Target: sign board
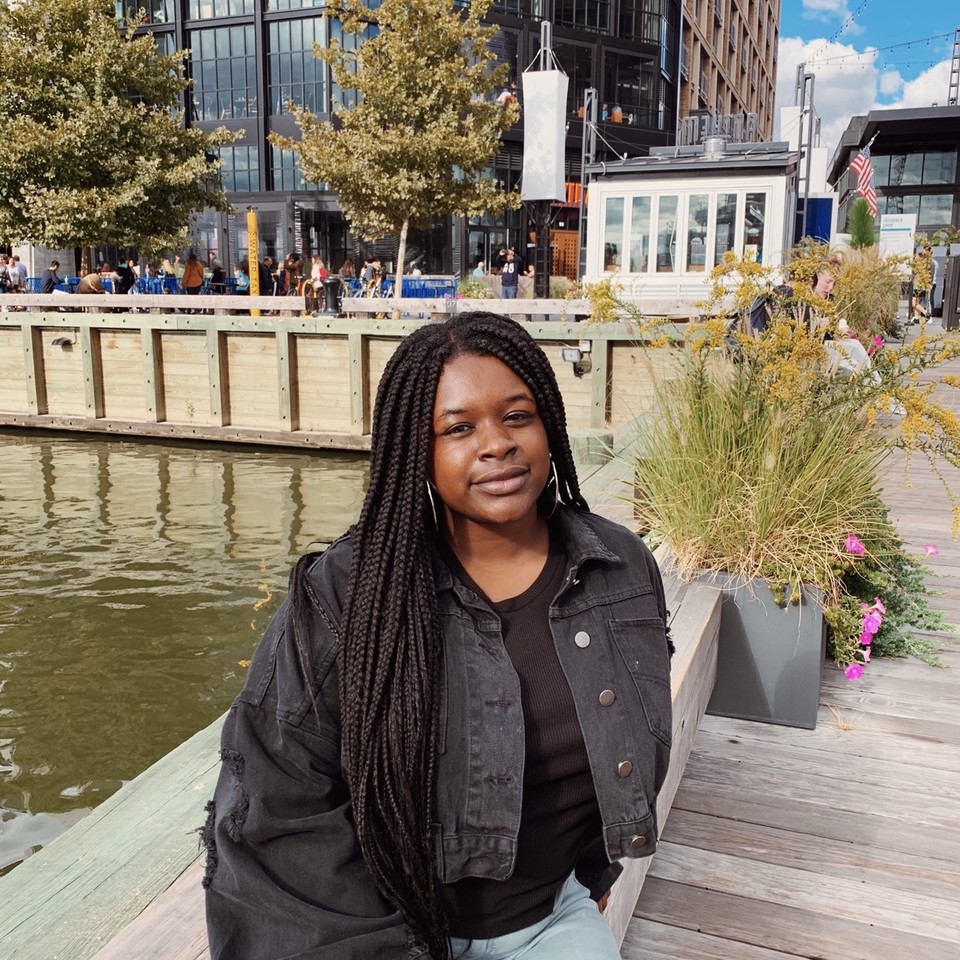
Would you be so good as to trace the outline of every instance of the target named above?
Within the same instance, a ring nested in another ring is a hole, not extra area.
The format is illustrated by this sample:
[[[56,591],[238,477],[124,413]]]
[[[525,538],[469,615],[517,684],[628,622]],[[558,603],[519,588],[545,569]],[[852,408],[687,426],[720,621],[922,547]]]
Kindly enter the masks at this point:
[[[885,214],[880,217],[879,252],[882,257],[903,255],[910,257],[914,252],[914,236],[916,229],[917,214]]]

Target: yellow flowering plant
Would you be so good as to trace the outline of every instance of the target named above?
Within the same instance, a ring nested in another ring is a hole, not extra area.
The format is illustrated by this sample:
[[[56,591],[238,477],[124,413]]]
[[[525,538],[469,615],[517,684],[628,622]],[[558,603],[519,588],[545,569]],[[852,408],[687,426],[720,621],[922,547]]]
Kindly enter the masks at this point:
[[[805,243],[786,266],[792,287],[777,289],[772,272],[753,261],[729,257],[713,272],[711,300],[725,308],[707,312],[696,322],[667,327],[622,299],[613,277],[583,292],[598,306],[593,319],[629,319],[647,346],[665,342],[667,330],[686,347],[683,363],[671,367],[671,377],[659,384],[657,403],[631,456],[636,478],[634,509],[641,522],[669,544],[674,566],[681,574],[710,569],[767,581],[781,598],[798,598],[800,584],[813,584],[822,591],[832,654],[853,680],[872,652],[931,654],[918,641],[903,639],[910,624],[929,625],[936,617],[922,604],[910,606],[900,594],[923,582],[915,561],[907,556],[880,496],[880,469],[893,447],[929,457],[934,466],[943,461],[960,467],[960,422],[948,396],[960,386],[960,379],[941,372],[944,364],[960,357],[960,338],[921,329],[911,342],[889,343],[879,335],[842,329],[836,303],[815,295],[812,280],[825,263],[842,275],[842,260],[825,247]],[[758,331],[750,320],[751,307],[763,296],[768,298],[765,324]],[[960,501],[945,483],[953,511],[955,537],[960,531]],[[865,602],[875,634],[864,630]],[[885,266],[896,277],[903,267],[899,262]]]

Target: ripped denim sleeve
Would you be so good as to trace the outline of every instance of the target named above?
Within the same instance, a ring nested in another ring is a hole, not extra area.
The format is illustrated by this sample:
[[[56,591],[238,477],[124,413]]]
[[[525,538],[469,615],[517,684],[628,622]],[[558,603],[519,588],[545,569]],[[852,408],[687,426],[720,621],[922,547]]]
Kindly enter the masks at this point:
[[[244,787],[244,759],[242,754],[232,749],[222,749],[220,754],[224,775],[231,778],[236,795],[235,803],[223,818],[223,826],[228,836],[235,842],[240,842],[242,830],[249,808],[249,798]],[[201,886],[209,888],[218,867],[218,856],[216,839],[217,801],[216,796],[205,805],[207,816],[205,823],[198,831],[200,838],[200,849],[206,853],[206,864]]]

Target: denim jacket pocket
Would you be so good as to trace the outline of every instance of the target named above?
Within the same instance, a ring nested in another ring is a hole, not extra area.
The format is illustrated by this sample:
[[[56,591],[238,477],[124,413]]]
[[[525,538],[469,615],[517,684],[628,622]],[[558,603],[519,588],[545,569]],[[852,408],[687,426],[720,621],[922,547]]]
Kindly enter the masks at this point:
[[[634,681],[650,732],[669,748],[672,740],[672,702],[670,680],[670,662],[665,634],[665,625],[659,617],[633,620],[615,620],[608,623],[615,645]]]

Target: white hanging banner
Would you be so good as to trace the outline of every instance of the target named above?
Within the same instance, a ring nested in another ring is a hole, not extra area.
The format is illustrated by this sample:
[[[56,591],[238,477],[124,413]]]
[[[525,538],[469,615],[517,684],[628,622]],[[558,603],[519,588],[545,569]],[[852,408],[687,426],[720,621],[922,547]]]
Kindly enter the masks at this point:
[[[565,200],[564,162],[566,125],[565,114],[568,81],[567,75],[557,70],[529,71],[522,74],[522,105],[524,121],[524,138],[522,200]]]

